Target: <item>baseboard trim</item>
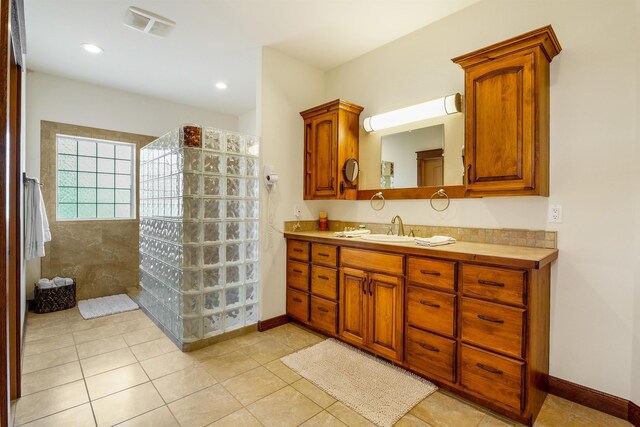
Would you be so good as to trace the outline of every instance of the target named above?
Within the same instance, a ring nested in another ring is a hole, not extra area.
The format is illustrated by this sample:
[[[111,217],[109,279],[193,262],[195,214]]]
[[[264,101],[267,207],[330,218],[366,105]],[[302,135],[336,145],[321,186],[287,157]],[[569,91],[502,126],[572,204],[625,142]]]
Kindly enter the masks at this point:
[[[629,401],[628,412],[628,421],[633,425],[636,427],[640,427],[640,406],[631,401]]]
[[[549,375],[548,388],[548,392],[565,399],[617,417],[628,421],[630,414],[631,402],[625,399],[615,396],[581,385],[555,377]]]
[[[285,314],[268,319],[264,320],[258,322],[258,331],[263,332],[270,329],[283,325],[290,322],[289,317]]]

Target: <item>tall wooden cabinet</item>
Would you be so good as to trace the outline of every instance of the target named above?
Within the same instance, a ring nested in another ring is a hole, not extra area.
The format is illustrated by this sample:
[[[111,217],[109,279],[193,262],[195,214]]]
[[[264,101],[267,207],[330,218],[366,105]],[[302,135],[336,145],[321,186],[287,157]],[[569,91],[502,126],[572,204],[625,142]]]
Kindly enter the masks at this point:
[[[549,196],[549,63],[560,52],[561,47],[551,26],[547,26],[505,41],[452,59],[465,70],[465,181],[468,196],[532,195]]]
[[[304,139],[305,143],[304,168],[304,199],[357,199],[357,189],[356,185],[345,180],[342,172],[346,160],[350,158],[358,159],[359,123],[359,114],[364,108],[354,104],[339,100],[335,100],[304,111],[300,113],[304,120]]]

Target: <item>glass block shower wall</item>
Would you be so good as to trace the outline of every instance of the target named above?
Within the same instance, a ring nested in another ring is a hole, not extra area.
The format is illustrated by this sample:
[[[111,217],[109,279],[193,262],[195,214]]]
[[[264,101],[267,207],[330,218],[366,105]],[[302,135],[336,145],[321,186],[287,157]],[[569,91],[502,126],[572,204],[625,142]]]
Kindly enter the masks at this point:
[[[159,138],[140,150],[140,288],[139,303],[181,343],[190,343],[258,322],[259,252],[259,138],[217,129],[185,125]]]

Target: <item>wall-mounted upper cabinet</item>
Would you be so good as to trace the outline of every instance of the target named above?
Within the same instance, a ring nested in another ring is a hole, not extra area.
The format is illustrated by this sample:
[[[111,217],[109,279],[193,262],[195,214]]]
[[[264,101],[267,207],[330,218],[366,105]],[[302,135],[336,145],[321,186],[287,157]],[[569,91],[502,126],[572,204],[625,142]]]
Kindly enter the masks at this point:
[[[358,160],[359,128],[359,116],[364,107],[339,100],[335,100],[301,112],[304,122],[305,153],[304,162],[304,199],[357,199],[357,184],[352,181],[346,180],[343,171],[346,161],[351,158]]]
[[[561,47],[550,25],[505,41],[452,59],[465,70],[465,181],[468,196],[549,195],[549,74],[550,62],[560,52]]]

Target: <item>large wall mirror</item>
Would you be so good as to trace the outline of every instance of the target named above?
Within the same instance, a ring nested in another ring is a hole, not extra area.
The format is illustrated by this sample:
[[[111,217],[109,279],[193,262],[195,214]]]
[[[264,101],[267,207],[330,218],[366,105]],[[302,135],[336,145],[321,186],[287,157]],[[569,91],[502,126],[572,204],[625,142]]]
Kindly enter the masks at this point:
[[[460,113],[430,119],[376,132],[367,132],[361,129],[359,150],[360,164],[359,188],[366,199],[369,191],[398,190],[384,193],[402,195],[397,198],[410,198],[412,194],[422,197],[429,192],[429,187],[437,187],[462,186],[464,174],[463,149],[464,139],[464,114]],[[460,189],[452,188],[451,194],[454,198]],[[411,189],[422,190],[412,192]]]

